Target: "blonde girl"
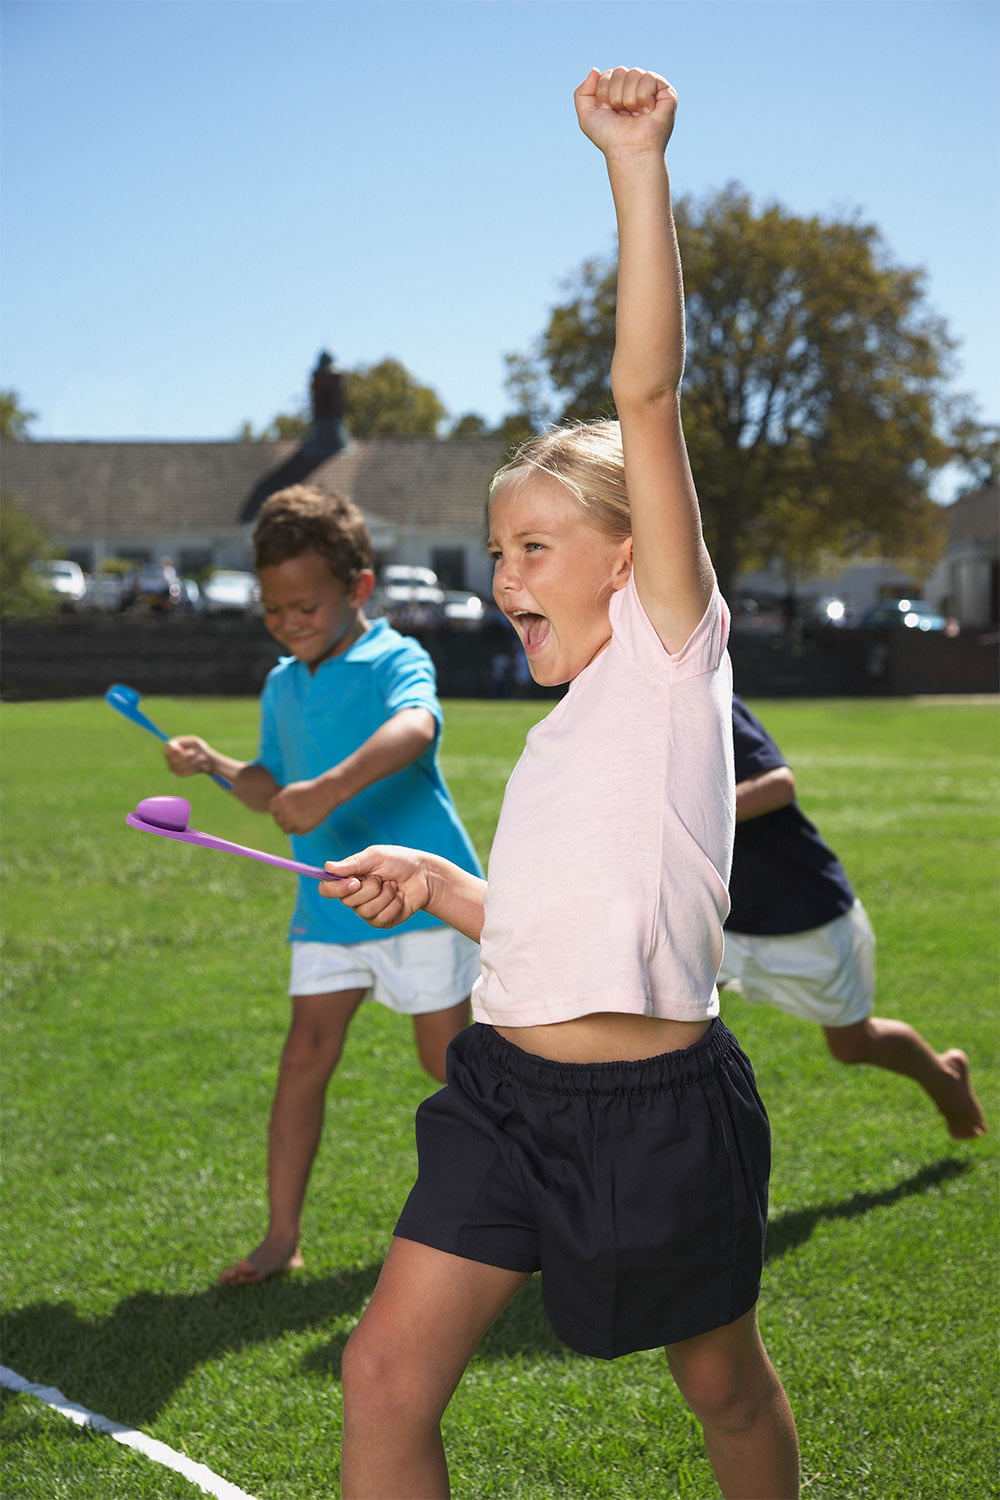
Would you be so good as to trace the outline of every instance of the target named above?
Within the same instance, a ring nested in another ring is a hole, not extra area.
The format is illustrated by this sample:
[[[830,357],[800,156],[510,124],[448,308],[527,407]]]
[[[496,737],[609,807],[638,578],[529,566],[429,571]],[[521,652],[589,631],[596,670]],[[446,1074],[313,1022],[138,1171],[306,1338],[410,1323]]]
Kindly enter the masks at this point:
[[[768,1129],[749,1063],[719,1018],[716,989],[734,821],[728,619],[706,550],[679,415],[684,339],[681,275],[664,153],[674,124],[676,93],[659,75],[640,69],[592,70],[574,95],[580,126],[605,157],[618,221],[619,279],[612,389],[621,423],[594,424],[534,439],[494,480],[489,511],[495,598],[517,632],[537,683],[569,683],[568,693],[531,733],[506,790],[485,883],[432,855],[379,846],[327,867],[341,878],[321,887],[379,928],[425,909],[481,943],[482,972],[473,992],[474,1024],[451,1043],[447,1085],[417,1112],[419,1168],[374,1294],[344,1352],[343,1485],[346,1500],[448,1496],[450,1486],[439,1421],[481,1337],[529,1276],[540,1269],[545,1307],[556,1333],[576,1351],[604,1359],[663,1345],[671,1374],[699,1421],[720,1490],[730,1500],[788,1500],[799,1492],[795,1423],[756,1326],[770,1155]]]

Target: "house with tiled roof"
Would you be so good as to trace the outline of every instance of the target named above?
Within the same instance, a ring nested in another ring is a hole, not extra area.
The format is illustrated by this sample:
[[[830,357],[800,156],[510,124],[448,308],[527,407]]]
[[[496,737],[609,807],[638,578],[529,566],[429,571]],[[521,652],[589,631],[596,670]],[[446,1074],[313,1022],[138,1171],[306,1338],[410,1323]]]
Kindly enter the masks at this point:
[[[252,567],[252,529],[261,504],[274,491],[294,483],[310,483],[351,497],[364,513],[373,537],[377,563],[398,562],[432,567],[446,587],[490,595],[492,570],[485,552],[485,508],[489,480],[507,453],[503,438],[378,437],[356,440],[345,429],[337,375],[320,360],[312,379],[312,421],[302,441],[25,441],[6,444],[0,477],[4,494],[16,498],[31,517],[42,523],[58,552],[93,573],[109,557],[151,561],[168,555],[182,574],[200,574],[213,567]],[[958,500],[948,511],[949,538],[944,559],[930,579],[915,581],[923,595],[971,628],[996,628],[1000,595],[997,487],[995,483]],[[798,589],[803,598],[837,593],[857,616],[884,594],[898,593],[905,576],[891,559],[832,559],[828,577],[810,580]],[[740,579],[741,592],[785,593],[788,579],[776,564],[770,571]]]
[[[994,481],[955,500],[948,510],[948,548],[928,586],[929,596],[940,599],[947,612],[959,619],[965,627],[996,628],[1000,618],[1000,484]]]
[[[485,552],[485,507],[489,478],[505,457],[505,441],[500,438],[377,437],[353,440],[339,417],[316,405],[315,382],[313,421],[302,441],[26,441],[6,444],[2,466],[2,490],[45,528],[59,555],[73,559],[90,573],[111,557],[150,561],[168,555],[182,574],[200,573],[211,567],[249,568],[252,564],[251,536],[258,509],[269,494],[292,483],[308,483],[349,496],[362,509],[371,530],[378,560],[432,566],[447,587],[489,592],[490,567]]]

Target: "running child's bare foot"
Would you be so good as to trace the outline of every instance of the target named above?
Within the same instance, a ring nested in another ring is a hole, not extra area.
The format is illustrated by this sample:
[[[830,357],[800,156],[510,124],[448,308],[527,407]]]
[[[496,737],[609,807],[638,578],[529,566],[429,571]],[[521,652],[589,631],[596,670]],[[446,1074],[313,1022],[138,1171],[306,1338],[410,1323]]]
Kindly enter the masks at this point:
[[[970,1081],[967,1055],[959,1049],[952,1049],[941,1055],[941,1061],[946,1071],[954,1080],[954,1087],[950,1089],[937,1100],[948,1126],[949,1134],[955,1139],[974,1139],[985,1133],[987,1128],[983,1113]]]
[[[275,1246],[265,1240],[250,1255],[224,1270],[219,1277],[220,1283],[231,1287],[258,1284],[277,1274],[302,1268],[304,1261],[296,1245],[289,1254],[287,1245]]]

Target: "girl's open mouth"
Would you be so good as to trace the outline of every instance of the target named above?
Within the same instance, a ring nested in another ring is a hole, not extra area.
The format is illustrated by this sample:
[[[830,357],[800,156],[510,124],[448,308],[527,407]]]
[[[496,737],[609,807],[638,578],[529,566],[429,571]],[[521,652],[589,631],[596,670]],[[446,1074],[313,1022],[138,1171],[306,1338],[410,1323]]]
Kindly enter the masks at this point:
[[[525,651],[529,654],[541,648],[547,641],[550,629],[550,623],[546,616],[528,612],[519,612],[511,617],[522,640]]]

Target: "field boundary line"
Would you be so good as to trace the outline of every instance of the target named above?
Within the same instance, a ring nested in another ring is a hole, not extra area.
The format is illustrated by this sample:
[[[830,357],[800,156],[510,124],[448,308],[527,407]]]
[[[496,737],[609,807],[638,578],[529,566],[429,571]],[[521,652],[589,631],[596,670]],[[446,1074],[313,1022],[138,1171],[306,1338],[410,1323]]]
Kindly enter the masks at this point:
[[[46,1387],[30,1382],[8,1367],[0,1365],[0,1386],[34,1397],[78,1425],[87,1426],[108,1434],[116,1441],[177,1472],[217,1500],[255,1500],[252,1496],[214,1473],[206,1466],[191,1460],[141,1431],[113,1421],[70,1401],[56,1387]]]

